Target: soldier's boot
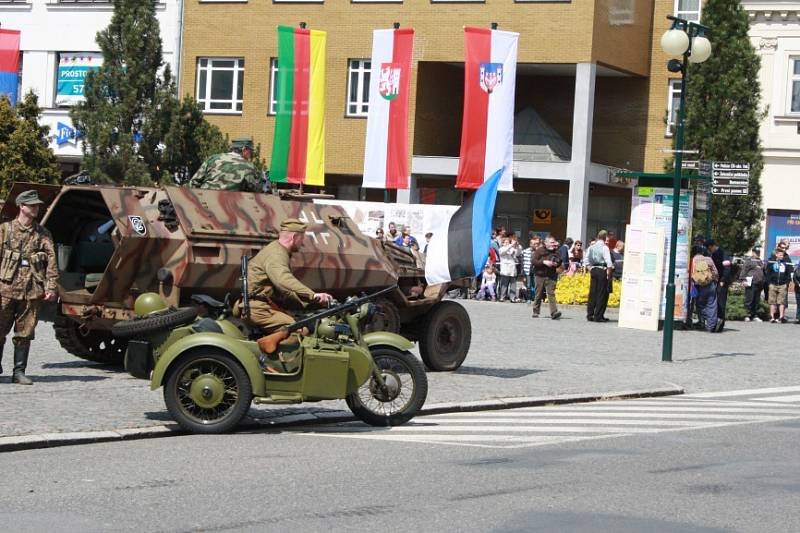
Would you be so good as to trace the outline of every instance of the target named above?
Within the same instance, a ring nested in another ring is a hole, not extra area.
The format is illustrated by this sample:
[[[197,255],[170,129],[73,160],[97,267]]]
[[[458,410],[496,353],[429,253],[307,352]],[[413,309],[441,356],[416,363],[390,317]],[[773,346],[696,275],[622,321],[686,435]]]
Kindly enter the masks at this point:
[[[14,345],[14,366],[12,379],[12,383],[24,385],[32,385],[33,381],[25,375],[28,360],[30,345],[26,344],[24,345]]]
[[[3,356],[4,342],[0,342],[0,374],[1,376],[3,372],[2,365],[2,360]]]
[[[295,334],[290,334],[290,336],[280,341],[271,352],[264,351],[267,347],[263,342],[258,345],[262,349],[262,353],[259,359],[265,373],[290,373],[295,371],[299,365],[299,360],[301,348],[299,337]]]

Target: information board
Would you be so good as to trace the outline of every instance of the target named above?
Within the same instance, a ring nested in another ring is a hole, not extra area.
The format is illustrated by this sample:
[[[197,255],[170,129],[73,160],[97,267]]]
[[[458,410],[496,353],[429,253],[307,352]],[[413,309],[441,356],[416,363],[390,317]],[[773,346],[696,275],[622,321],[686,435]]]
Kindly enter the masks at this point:
[[[673,188],[637,187],[633,189],[631,219],[631,225],[646,228],[659,228],[664,230],[664,252],[662,260],[662,300],[660,308],[659,319],[664,319],[666,307],[665,290],[667,283],[672,216]],[[676,257],[675,282],[676,288],[674,316],[675,320],[682,320],[686,318],[689,287],[689,271],[691,223],[693,212],[693,194],[683,189],[680,198]]]
[[[619,314],[619,327],[657,331],[659,324],[659,316],[661,308],[663,269],[664,269],[665,239],[663,228],[656,228],[651,225],[643,226],[628,225],[626,231],[625,251]]]

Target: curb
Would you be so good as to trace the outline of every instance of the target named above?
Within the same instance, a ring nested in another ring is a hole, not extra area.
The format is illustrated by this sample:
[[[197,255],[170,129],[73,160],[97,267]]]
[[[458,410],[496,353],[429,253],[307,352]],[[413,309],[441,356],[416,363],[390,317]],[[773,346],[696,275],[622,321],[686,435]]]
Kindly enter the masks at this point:
[[[422,409],[418,416],[460,412],[469,412],[594,402],[604,400],[618,400],[659,397],[684,394],[684,388],[675,386],[665,388],[636,391],[611,392],[592,394],[562,395],[542,397],[518,397],[471,401],[433,404]],[[0,437],[0,453],[6,452],[110,442],[139,440],[187,435],[177,424],[170,424],[143,428],[130,428],[113,430],[66,433],[48,433],[32,435]],[[354,415],[343,412],[329,412],[293,414],[262,421],[249,419],[236,428],[239,432],[246,431],[273,430],[303,425],[314,425],[356,421]]]

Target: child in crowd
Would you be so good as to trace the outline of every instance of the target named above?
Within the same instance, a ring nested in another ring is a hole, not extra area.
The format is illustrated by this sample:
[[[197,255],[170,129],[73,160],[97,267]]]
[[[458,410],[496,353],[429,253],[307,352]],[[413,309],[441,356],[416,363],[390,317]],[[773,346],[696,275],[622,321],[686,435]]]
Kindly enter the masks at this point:
[[[496,301],[495,285],[496,285],[496,276],[494,272],[494,269],[491,265],[487,264],[484,268],[481,280],[481,285],[479,290],[475,297],[477,299],[491,299],[492,301]]]

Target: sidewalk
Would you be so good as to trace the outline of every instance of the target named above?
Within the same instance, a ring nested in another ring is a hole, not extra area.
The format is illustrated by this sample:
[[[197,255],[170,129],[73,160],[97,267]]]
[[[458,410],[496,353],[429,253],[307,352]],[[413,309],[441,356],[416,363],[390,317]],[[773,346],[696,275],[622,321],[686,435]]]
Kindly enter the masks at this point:
[[[556,322],[547,318],[530,319],[530,305],[457,300],[467,308],[472,318],[473,334],[471,350],[462,368],[452,373],[429,373],[429,392],[426,408],[446,403],[452,408],[491,406],[522,398],[544,400],[550,397],[601,396],[618,391],[666,391],[680,389],[691,392],[770,387],[798,384],[796,339],[800,326],[762,323],[731,323],[723,334],[682,331],[675,332],[673,363],[661,363],[661,333],[617,328],[615,312],[608,311],[612,322],[604,324],[587,323],[580,307],[563,308],[564,317]],[[10,384],[8,375],[12,362],[10,338],[3,361],[7,372],[0,380],[0,437],[48,435],[56,433],[105,432],[172,425],[160,391],[149,391],[148,382],[132,378],[125,372],[77,359],[65,352],[54,339],[51,323],[40,323],[32,349],[29,373],[36,383],[32,388]],[[260,423],[301,421],[311,418],[337,419],[350,414],[342,400],[286,407],[253,406],[249,416]]]

